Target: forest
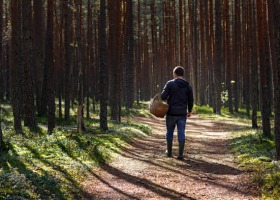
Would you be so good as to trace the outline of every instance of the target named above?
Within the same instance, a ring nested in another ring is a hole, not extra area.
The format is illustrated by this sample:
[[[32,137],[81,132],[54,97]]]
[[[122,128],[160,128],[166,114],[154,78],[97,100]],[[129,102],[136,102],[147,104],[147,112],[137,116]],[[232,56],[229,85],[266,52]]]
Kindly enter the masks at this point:
[[[196,106],[209,106],[214,114],[221,115],[224,109],[232,114],[244,109],[253,129],[260,129],[263,137],[275,140],[276,160],[280,160],[280,5],[279,0],[163,0],[33,0],[28,1],[18,0],[0,0],[0,107],[1,111],[0,132],[0,156],[4,146],[5,134],[3,129],[6,119],[4,107],[12,106],[13,129],[16,134],[22,134],[26,128],[37,128],[43,118],[49,134],[53,134],[57,123],[62,121],[66,123],[71,120],[71,112],[75,112],[76,131],[80,134],[86,133],[88,128],[84,119],[90,119],[93,113],[97,113],[100,130],[107,131],[109,121],[121,123],[123,115],[128,115],[137,106],[161,92],[166,82],[172,78],[172,71],[175,66],[183,66],[186,71],[186,78],[193,87]],[[260,112],[261,119],[257,118]]]

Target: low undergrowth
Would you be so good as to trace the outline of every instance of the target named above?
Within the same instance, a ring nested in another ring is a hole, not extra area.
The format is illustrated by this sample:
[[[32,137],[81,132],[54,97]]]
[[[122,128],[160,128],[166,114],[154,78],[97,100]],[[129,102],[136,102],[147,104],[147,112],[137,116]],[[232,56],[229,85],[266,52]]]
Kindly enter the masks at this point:
[[[87,178],[88,175],[94,173],[93,169],[99,165],[110,162],[110,160],[114,154],[119,151],[119,147],[126,145],[131,140],[136,137],[140,137],[150,133],[150,129],[148,126],[136,123],[128,119],[120,123],[109,121],[109,132],[103,132],[99,127],[99,120],[93,116],[89,119],[85,119],[85,122],[87,131],[82,134],[77,133],[75,121],[73,115],[67,123],[62,120],[57,120],[57,127],[52,135],[48,134],[46,128],[43,124],[46,124],[44,117],[38,119],[39,123],[37,128],[32,130],[25,127],[23,133],[14,133],[12,126],[12,118],[10,108],[7,106],[2,128],[4,133],[5,150],[3,154],[0,158],[0,199],[79,199],[84,193],[83,189],[80,183]]]

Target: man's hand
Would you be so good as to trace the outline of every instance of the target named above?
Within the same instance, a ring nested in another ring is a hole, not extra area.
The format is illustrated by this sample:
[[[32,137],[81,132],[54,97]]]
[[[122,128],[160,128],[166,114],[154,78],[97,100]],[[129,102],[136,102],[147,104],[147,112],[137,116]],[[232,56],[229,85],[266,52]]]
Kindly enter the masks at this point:
[[[190,117],[192,113],[193,112],[188,112],[187,117]]]

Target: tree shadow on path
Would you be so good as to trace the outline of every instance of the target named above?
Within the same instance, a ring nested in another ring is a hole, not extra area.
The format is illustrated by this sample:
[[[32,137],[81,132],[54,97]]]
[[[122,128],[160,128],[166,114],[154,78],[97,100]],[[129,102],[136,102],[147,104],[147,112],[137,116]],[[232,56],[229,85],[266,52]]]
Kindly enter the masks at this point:
[[[105,164],[101,166],[102,172],[96,178],[108,187],[114,191],[111,195],[105,194],[99,190],[95,191],[101,199],[186,199],[258,199],[248,188],[246,185],[248,181],[245,172],[237,168],[236,164],[232,159],[228,146],[226,133],[224,133],[220,125],[216,128],[214,122],[194,118],[187,126],[187,139],[185,152],[186,158],[182,161],[176,159],[175,157],[178,150],[178,143],[174,140],[174,157],[168,158],[163,155],[166,147],[165,140],[165,125],[164,120],[160,119],[146,118],[135,118],[137,122],[144,123],[152,126],[152,135],[142,138],[135,138],[130,142],[128,146],[122,146],[113,162],[109,164]],[[221,135],[214,135],[207,139],[207,131],[212,132],[216,132]],[[203,130],[197,125],[201,123],[203,126]],[[230,125],[225,125],[229,131]]]

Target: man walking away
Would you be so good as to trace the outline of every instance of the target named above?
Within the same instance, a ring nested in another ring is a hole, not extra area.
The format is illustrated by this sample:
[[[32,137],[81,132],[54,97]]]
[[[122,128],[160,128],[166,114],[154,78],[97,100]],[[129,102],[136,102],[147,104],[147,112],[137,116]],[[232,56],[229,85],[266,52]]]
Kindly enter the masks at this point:
[[[162,100],[167,100],[169,107],[166,116],[166,130],[167,128],[166,137],[167,145],[166,156],[171,158],[172,154],[172,146],[174,130],[177,125],[179,148],[179,153],[177,158],[181,160],[183,159],[183,155],[185,143],[185,130],[187,118],[191,116],[194,101],[192,88],[190,84],[184,79],[184,68],[180,66],[176,66],[173,71],[173,75],[174,79],[168,81],[165,86],[161,94]]]

